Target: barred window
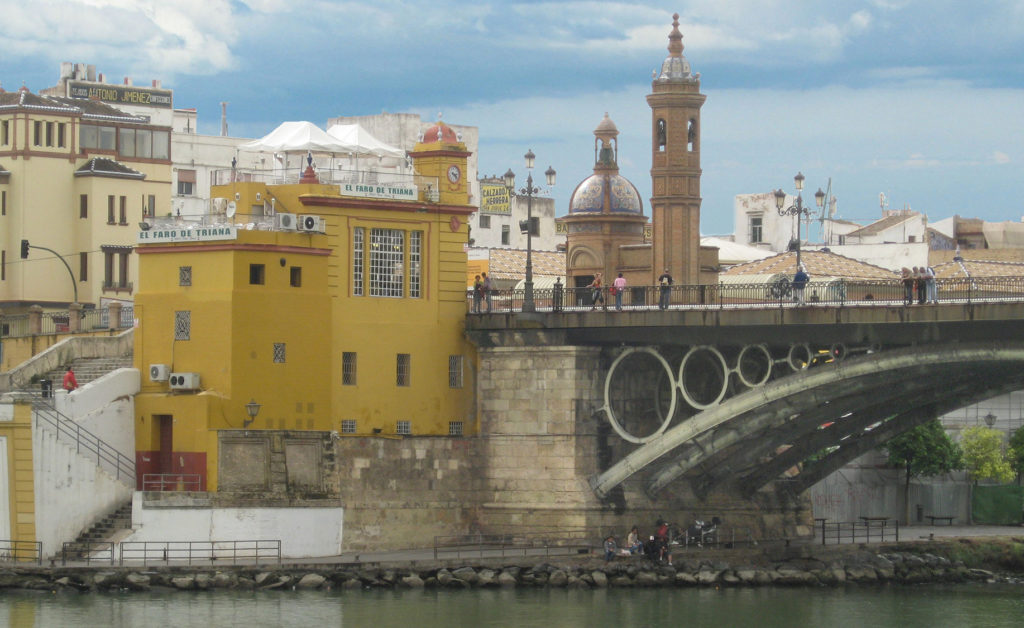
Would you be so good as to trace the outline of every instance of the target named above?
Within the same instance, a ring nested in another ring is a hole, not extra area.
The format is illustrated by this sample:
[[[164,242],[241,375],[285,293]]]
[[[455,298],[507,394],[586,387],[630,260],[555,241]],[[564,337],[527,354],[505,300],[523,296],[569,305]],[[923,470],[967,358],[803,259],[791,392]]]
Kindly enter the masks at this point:
[[[398,420],[396,426],[396,434],[403,435],[411,435],[411,422],[407,420]]]
[[[404,269],[404,254],[405,244],[403,231],[394,229],[373,228],[371,232],[370,251],[370,296],[387,297],[404,297],[403,283]]]
[[[190,340],[190,328],[191,324],[190,317],[190,311],[175,311],[175,323],[174,336],[175,340]]]
[[[451,355],[449,358],[448,371],[449,369],[449,388],[463,388],[463,355]]]
[[[487,215],[481,215],[479,218],[479,227],[482,229],[489,229],[491,226],[491,216]]]
[[[463,421],[450,421],[449,424],[449,436],[463,436],[464,428],[463,430],[464,425]]]
[[[192,286],[192,266],[183,266],[179,268],[179,286]]]
[[[364,296],[364,270],[363,266],[364,260],[364,228],[358,227],[354,229],[353,238],[353,296]]]
[[[411,354],[397,354],[397,371],[396,384],[399,386],[410,386],[411,374]]]
[[[252,285],[263,285],[265,282],[265,268],[264,264],[249,264],[249,283]]]
[[[409,254],[409,296],[412,298],[418,298],[422,296],[421,291],[421,272],[422,250],[422,231],[410,231]]]
[[[354,352],[343,352],[342,359],[342,384],[353,386],[357,384],[357,354]]]
[[[357,421],[353,419],[341,420],[341,433],[352,434],[356,433]]]
[[[286,363],[286,343],[273,343],[273,363]]]

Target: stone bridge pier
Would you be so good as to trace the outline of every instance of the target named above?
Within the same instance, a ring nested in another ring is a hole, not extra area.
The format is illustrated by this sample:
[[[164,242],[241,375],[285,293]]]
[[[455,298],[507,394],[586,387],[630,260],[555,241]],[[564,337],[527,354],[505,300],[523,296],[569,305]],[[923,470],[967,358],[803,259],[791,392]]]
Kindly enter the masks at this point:
[[[525,336],[501,346],[479,346],[478,392],[481,421],[481,500],[478,519],[483,533],[497,533],[561,530],[586,530],[594,535],[613,532],[621,538],[636,524],[643,535],[652,533],[657,518],[685,526],[697,518],[709,520],[715,515],[723,519],[724,540],[745,540],[810,534],[812,520],[809,500],[786,491],[762,490],[749,496],[726,482],[698,497],[687,481],[672,482],[651,495],[648,488],[655,475],[652,468],[639,469],[600,498],[590,482],[642,445],[623,438],[604,413],[606,377],[620,351],[605,347],[561,344],[538,329],[536,337]],[[618,403],[647,409],[623,428],[649,433],[663,422],[652,408],[661,405],[667,412],[672,383],[659,378],[660,365],[635,363],[621,379],[619,394],[630,389],[632,398]]]

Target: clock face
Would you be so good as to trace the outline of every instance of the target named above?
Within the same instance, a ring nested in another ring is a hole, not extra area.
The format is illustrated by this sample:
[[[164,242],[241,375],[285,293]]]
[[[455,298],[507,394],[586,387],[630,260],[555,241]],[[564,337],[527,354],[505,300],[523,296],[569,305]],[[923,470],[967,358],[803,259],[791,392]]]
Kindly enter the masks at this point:
[[[461,177],[461,171],[458,166],[453,165],[448,168],[447,173],[448,180],[452,183],[458,183]]]

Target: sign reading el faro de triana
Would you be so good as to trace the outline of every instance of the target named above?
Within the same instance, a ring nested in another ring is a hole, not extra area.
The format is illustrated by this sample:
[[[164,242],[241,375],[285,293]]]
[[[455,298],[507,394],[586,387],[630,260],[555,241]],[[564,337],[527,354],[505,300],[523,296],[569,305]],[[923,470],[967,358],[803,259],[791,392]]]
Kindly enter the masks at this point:
[[[144,89],[130,86],[88,83],[69,81],[69,94],[71,98],[88,99],[94,99],[113,104],[122,104],[146,106],[161,108],[172,108],[172,91],[148,88]]]
[[[511,213],[509,191],[503,184],[496,184],[480,183],[481,202],[480,211],[487,214],[502,214],[507,215]]]

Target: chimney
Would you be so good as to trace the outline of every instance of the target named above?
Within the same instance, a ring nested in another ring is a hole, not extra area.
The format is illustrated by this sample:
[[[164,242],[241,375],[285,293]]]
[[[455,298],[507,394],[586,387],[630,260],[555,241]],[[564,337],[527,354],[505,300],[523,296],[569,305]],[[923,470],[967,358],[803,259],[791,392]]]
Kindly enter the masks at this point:
[[[90,64],[86,66],[86,77],[89,82],[94,82],[96,78],[96,65]]]
[[[72,69],[74,65],[70,62],[62,62],[60,65],[60,78],[63,79],[73,78]]]
[[[124,76],[124,82],[123,84],[127,86],[131,86],[132,84],[131,78],[126,76],[125,78]]]
[[[161,81],[158,79],[153,79],[151,84],[153,88],[160,88],[161,86]]]
[[[99,83],[103,83],[105,82],[105,78],[103,73],[99,73],[98,76],[98,81]]]

